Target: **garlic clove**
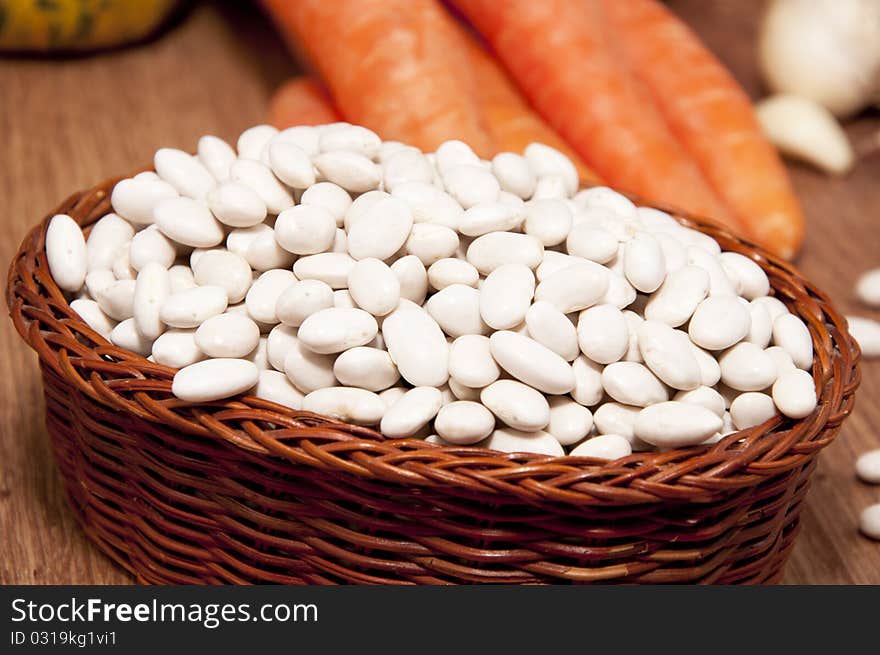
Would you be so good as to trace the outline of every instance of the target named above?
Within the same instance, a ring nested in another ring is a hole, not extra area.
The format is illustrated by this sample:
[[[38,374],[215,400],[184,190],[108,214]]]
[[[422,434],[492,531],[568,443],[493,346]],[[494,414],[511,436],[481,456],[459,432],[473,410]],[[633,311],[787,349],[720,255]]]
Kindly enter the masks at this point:
[[[779,94],[767,98],[759,102],[756,107],[757,117],[767,137],[785,155],[805,161],[829,173],[844,174],[852,167],[854,160],[853,150],[842,128],[829,111],[815,102],[795,95]]]

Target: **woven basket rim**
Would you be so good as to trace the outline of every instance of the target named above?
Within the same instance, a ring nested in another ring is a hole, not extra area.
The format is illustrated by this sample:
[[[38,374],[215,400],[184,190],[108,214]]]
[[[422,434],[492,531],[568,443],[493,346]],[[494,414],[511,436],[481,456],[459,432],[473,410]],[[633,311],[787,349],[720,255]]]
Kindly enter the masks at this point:
[[[47,223],[57,213],[69,214],[85,229],[110,210],[109,195],[119,176],[68,197],[27,234],[11,262],[7,282],[7,303],[17,331],[38,354],[41,363],[83,393],[113,409],[209,439],[224,439],[249,452],[282,459],[293,465],[315,467],[337,476],[355,475],[411,487],[442,486],[456,496],[514,498],[522,502],[564,505],[631,505],[659,502],[713,502],[723,495],[799,467],[834,439],[841,423],[851,412],[860,378],[858,346],[846,329],[846,322],[824,293],[807,281],[794,266],[737,237],[715,223],[669,208],[646,203],[628,194],[635,202],[667,211],[683,225],[711,235],[727,250],[746,255],[766,271],[777,296],[808,324],[815,350],[812,374],[817,387],[818,405],[808,417],[795,421],[777,415],[759,426],[732,433],[713,445],[682,448],[661,452],[638,452],[613,462],[582,457],[503,453],[475,446],[442,446],[415,439],[389,439],[373,429],[345,423],[250,396],[205,403],[185,403],[169,392],[175,370],[115,346],[91,329],[73,311],[49,273],[44,248]]]

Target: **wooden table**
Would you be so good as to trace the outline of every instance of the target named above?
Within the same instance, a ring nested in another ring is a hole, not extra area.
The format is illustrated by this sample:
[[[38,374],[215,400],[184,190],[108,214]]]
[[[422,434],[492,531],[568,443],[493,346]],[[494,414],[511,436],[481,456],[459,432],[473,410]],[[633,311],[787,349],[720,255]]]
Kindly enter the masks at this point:
[[[73,60],[0,60],[0,196],[3,202],[0,260],[5,267],[28,228],[69,193],[143,164],[158,146],[194,147],[199,134],[213,133],[232,140],[241,129],[262,120],[269,92],[296,69],[266,21],[246,3],[226,3],[198,6],[160,40],[137,48]],[[35,354],[20,340],[9,320],[0,321],[0,512],[0,583],[126,583],[132,580],[86,541],[66,507],[43,423],[43,403]],[[880,490],[856,482],[852,471],[856,454],[880,446],[879,425],[880,362],[865,364],[857,408],[837,441],[822,454],[799,540],[785,577],[788,583],[880,583],[880,545],[856,534],[857,513],[868,503],[880,501]],[[852,296],[853,283],[863,269],[880,265],[880,156],[866,157],[846,179],[833,179],[795,165],[790,170],[809,219],[808,239],[799,263],[807,275],[831,293],[845,310],[872,315],[857,306]],[[677,0],[670,5],[692,23],[753,95],[761,92],[752,47],[760,2]],[[856,141],[870,150],[870,135],[880,135],[880,118],[860,119],[848,129]]]

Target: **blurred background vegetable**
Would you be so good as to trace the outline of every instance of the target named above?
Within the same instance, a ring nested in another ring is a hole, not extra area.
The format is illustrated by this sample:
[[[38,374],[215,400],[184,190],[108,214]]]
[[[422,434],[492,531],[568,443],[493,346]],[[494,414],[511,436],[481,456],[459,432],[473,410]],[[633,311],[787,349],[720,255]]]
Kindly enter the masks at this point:
[[[174,0],[0,0],[0,50],[26,52],[87,51],[117,46],[141,40],[151,35],[170,17],[180,3]]]

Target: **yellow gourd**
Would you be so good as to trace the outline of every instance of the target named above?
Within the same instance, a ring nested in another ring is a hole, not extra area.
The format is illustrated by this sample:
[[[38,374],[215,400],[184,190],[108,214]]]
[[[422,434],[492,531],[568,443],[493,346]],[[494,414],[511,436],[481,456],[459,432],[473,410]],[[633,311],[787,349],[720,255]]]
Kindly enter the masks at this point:
[[[178,4],[178,0],[0,0],[0,51],[46,52],[57,51],[85,51],[117,46],[144,38],[157,28],[169,15]]]

